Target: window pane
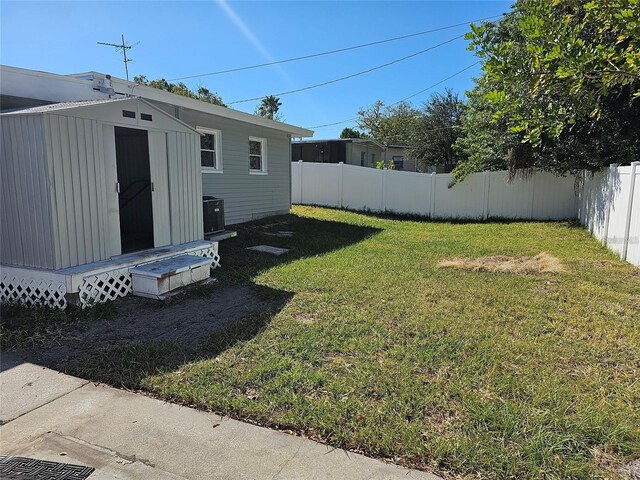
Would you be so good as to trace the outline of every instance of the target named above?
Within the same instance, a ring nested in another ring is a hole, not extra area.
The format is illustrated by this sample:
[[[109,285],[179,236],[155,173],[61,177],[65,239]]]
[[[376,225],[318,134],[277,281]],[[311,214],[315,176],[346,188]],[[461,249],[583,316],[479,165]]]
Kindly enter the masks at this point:
[[[261,156],[257,155],[250,155],[250,169],[255,170],[261,170]]]
[[[201,151],[201,166],[206,167],[216,167],[216,153],[213,151]]]
[[[261,155],[262,153],[262,143],[258,141],[249,141],[249,151],[250,155]]]
[[[215,136],[212,134],[206,134],[201,137],[201,147],[202,149],[211,150],[215,150]]]

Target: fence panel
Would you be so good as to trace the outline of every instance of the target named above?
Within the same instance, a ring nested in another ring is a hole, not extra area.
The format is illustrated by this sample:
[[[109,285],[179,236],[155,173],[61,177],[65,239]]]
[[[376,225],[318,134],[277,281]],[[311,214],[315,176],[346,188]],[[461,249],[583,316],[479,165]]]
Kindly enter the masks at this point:
[[[382,178],[383,171],[381,170],[350,165],[343,165],[342,196],[342,207],[357,210],[363,210],[382,211]]]
[[[455,184],[451,189],[449,186],[453,178],[452,174],[437,174],[435,184],[435,196],[434,209],[431,216],[435,218],[448,219],[482,219],[484,216],[485,204],[485,174],[474,174],[464,180],[466,181]]]
[[[384,174],[384,194],[385,210],[392,212],[404,214],[412,214],[424,216],[429,216],[431,212],[432,180],[430,175],[411,172],[394,172],[386,170]]]
[[[413,214],[444,219],[482,219],[493,218],[546,220],[579,219],[582,224],[587,226],[592,234],[629,262],[640,266],[640,162],[633,162],[631,166],[609,168],[592,175],[584,175],[578,197],[574,176],[560,177],[544,172],[536,172],[528,178],[507,182],[507,171],[476,173],[450,188],[452,174],[427,174],[374,169],[349,165],[294,162],[292,166],[292,202],[360,210],[385,211],[403,214]]]

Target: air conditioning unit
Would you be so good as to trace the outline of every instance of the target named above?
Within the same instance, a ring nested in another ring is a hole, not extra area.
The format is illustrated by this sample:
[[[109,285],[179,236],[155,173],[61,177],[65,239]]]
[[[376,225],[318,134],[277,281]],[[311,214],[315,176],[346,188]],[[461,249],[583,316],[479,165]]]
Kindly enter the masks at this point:
[[[224,212],[224,200],[210,196],[203,196],[203,208],[204,230],[205,235],[222,231],[225,229]]]

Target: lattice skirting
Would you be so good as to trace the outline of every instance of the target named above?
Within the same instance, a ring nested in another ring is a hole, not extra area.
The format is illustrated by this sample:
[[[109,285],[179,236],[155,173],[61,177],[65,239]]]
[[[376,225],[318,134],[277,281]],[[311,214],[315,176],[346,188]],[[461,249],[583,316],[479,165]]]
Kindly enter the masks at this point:
[[[66,293],[66,287],[63,281],[46,280],[34,278],[38,273],[21,276],[17,274],[2,275],[0,282],[0,303],[20,303],[28,306],[43,305],[62,309],[66,308],[67,302],[65,295]]]
[[[27,271],[23,274],[11,272],[0,277],[0,303],[20,303],[30,306],[43,304],[51,307],[64,309],[67,305],[67,290],[63,277],[60,281],[39,279],[37,270],[35,271]],[[103,303],[123,297],[132,292],[132,279],[129,270],[136,265],[131,265],[126,267],[84,277],[78,291],[79,295],[80,306],[84,308],[99,303]],[[187,253],[213,259],[212,268],[220,268],[220,257],[218,251],[218,244],[215,243],[209,247]]]
[[[220,261],[220,257],[218,251],[218,243],[216,242],[210,247],[202,249],[197,251],[191,252],[191,254],[209,258],[213,259],[213,262],[211,268],[217,268],[221,266]]]
[[[81,307],[84,308],[99,303],[104,303],[127,295],[132,292],[132,278],[129,271],[133,266],[86,277],[81,285],[79,290]],[[220,258],[218,252],[218,247],[217,243],[209,247],[190,252],[191,255],[196,255],[213,259],[212,269],[220,266]]]
[[[99,303],[104,303],[128,295],[132,290],[132,279],[129,270],[131,267],[119,269],[85,277],[79,288],[80,305],[83,308]]]

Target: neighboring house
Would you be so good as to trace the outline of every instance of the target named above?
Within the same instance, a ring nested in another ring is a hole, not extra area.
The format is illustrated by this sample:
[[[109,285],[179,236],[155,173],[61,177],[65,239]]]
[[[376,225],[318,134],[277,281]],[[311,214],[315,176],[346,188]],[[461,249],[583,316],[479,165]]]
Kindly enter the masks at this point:
[[[332,139],[328,140],[307,140],[293,141],[292,146],[291,161],[298,161],[328,163],[338,163],[342,162],[346,164],[375,168],[377,163],[383,159],[384,153],[384,146],[372,139]]]
[[[384,156],[385,165],[388,166],[389,162],[393,162],[395,170],[417,172],[417,163],[415,159],[408,158],[406,151],[409,147],[400,145],[387,145],[385,149]]]
[[[188,254],[202,256],[215,266],[219,266],[218,237],[204,239],[202,194],[225,199],[226,223],[231,224],[290,211],[290,137],[313,135],[307,130],[95,73],[66,76],[2,66],[0,72],[1,137],[0,180],[1,200],[0,301],[18,301],[29,304],[43,302],[61,308],[70,300],[86,305],[130,294],[136,281],[131,269],[147,263]],[[189,283],[183,273],[178,282]]]

